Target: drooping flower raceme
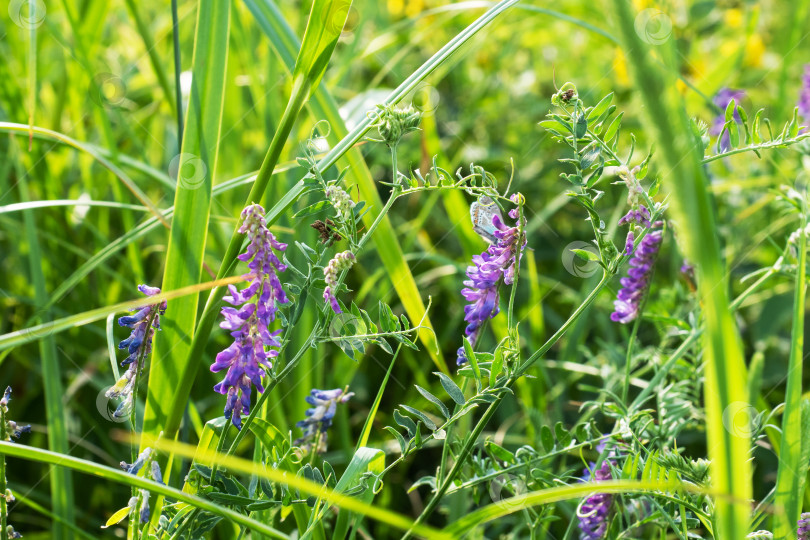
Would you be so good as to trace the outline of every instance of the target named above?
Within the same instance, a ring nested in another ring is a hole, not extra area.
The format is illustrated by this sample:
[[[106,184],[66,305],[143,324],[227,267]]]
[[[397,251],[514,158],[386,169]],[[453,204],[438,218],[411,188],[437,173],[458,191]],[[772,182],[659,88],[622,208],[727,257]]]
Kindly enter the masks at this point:
[[[139,475],[140,471],[145,471],[140,475],[145,478],[149,478],[154,481],[160,483],[164,483],[161,470],[155,456],[155,452],[148,446],[138,455],[135,461],[131,465],[123,461],[119,464],[123,470],[132,475]],[[144,489],[139,489],[137,497],[132,497],[129,501],[128,506],[131,512],[137,508],[139,513],[139,520],[141,524],[148,522],[150,515],[150,508],[149,504],[150,492]]]
[[[28,433],[32,430],[29,425],[22,426],[13,421],[8,419],[8,414],[9,410],[8,405],[11,400],[12,387],[7,387],[0,401],[0,441],[13,442],[12,438],[17,439],[24,433]],[[3,519],[5,523],[7,515],[7,504],[15,502],[15,497],[10,489],[6,488],[4,492],[0,492],[0,499],[2,499],[2,507],[0,507],[0,512],[4,512]],[[21,534],[17,532],[11,524],[6,524],[6,536],[10,539],[22,538]],[[0,458],[2,461],[2,470],[1,474],[5,475],[6,468],[5,457],[3,454]],[[1,480],[3,481],[3,485],[7,485],[5,476]]]
[[[810,512],[805,512],[800,515],[798,522],[797,540],[810,540]]]
[[[499,299],[498,288],[501,278],[506,285],[511,285],[514,281],[516,269],[522,256],[526,243],[525,234],[520,234],[520,226],[509,227],[504,224],[500,216],[496,214],[492,218],[495,240],[482,254],[473,256],[472,265],[467,267],[466,274],[468,279],[463,282],[465,288],[460,292],[469,303],[464,309],[466,323],[465,334],[471,344],[475,344],[483,324],[499,313]],[[457,350],[457,364],[462,365],[468,361],[463,346]],[[511,219],[518,220],[518,209],[513,209],[508,214]],[[517,200],[518,194],[514,194],[513,202]]]
[[[607,493],[596,493],[584,500],[576,512],[579,519],[580,540],[598,540],[604,538],[607,529],[612,500],[612,495]],[[584,479],[596,482],[606,481],[612,479],[610,460],[605,459],[597,470],[595,463],[591,463],[591,470],[586,469]]]
[[[0,425],[0,427],[3,431],[3,437],[0,439],[8,442],[13,442],[12,439],[17,439],[24,433],[29,433],[31,430],[31,425],[26,425],[22,426],[7,418],[8,408],[8,404],[11,400],[11,395],[12,391],[11,387],[7,387],[0,401],[0,411],[5,425]]]
[[[625,250],[626,255],[634,255],[629,262],[630,266],[626,277],[621,278],[620,282],[622,286],[614,303],[615,311],[610,315],[613,321],[626,324],[636,319],[649,284],[654,264],[663,236],[661,228],[662,222],[656,222],[643,239],[636,252],[632,253],[633,243],[629,238]],[[642,205],[639,210],[632,210],[620,220],[618,224],[638,224],[644,226],[650,226],[650,212]]]
[[[218,354],[210,369],[215,373],[227,369],[226,377],[214,387],[214,391],[227,396],[223,415],[241,430],[241,416],[250,412],[252,384],[256,386],[259,393],[264,391],[261,380],[264,371],[272,368],[271,358],[276,357],[281,344],[277,336],[282,330],[271,332],[268,328],[275,319],[280,305],[289,302],[277,275],[287,269],[273,250],[284,251],[287,245],[277,241],[266,225],[263,208],[256,203],[245,208],[242,213],[243,222],[238,232],[248,235],[249,243],[246,252],[238,256],[239,261],[248,261],[249,273],[243,276],[251,281],[246,288],[240,291],[233,285],[228,286],[230,294],[223,298],[230,306],[223,307],[221,313],[224,318],[219,327],[231,332],[234,342],[227,348]]]
[[[323,390],[313,389],[310,395],[306,397],[307,403],[313,406],[306,411],[306,418],[295,424],[303,430],[303,436],[295,441],[294,444],[308,448],[318,452],[326,451],[327,431],[331,424],[339,403],[346,403],[355,394],[348,391],[348,387],[341,389]]]
[[[725,111],[732,99],[734,100],[736,105],[739,105],[741,99],[745,97],[745,92],[741,90],[735,90],[728,88],[721,88],[713,99],[713,102],[721,111],[714,119],[710,130],[710,134],[715,136],[720,134],[725,123]],[[723,136],[720,145],[721,152],[730,149],[730,135],[727,130]],[[737,123],[743,122],[735,109],[733,117]]]
[[[339,315],[342,311],[335,295],[335,291],[339,273],[350,268],[354,263],[356,259],[354,254],[350,251],[345,251],[335,255],[324,269],[324,279],[327,285],[324,291],[323,297],[325,302],[329,303],[334,312]]]
[[[803,119],[805,124],[810,124],[810,63],[805,64],[799,98],[797,105],[799,114]]]
[[[114,417],[120,417],[127,414],[131,409],[133,402],[134,394],[133,390],[138,374],[151,351],[153,337],[156,331],[160,329],[160,315],[164,314],[167,308],[167,301],[162,302],[134,309],[135,314],[119,317],[118,324],[123,327],[127,327],[132,329],[130,336],[118,344],[119,349],[127,349],[129,356],[121,362],[121,366],[129,366],[127,370],[119,379],[106,393],[107,398],[125,397],[113,414]],[[159,294],[160,288],[143,285],[139,285],[137,290],[149,297]]]

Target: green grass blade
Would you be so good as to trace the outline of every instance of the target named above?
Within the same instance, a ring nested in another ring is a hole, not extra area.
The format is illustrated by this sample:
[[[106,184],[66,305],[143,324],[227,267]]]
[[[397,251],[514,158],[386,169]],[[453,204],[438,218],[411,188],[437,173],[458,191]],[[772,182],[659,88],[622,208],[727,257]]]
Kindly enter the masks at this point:
[[[64,389],[59,363],[57,359],[56,343],[53,335],[48,333],[37,337],[39,341],[39,354],[41,358],[41,367],[44,384],[45,406],[49,448],[55,452],[66,453],[69,448],[67,419],[66,410],[63,403]],[[50,478],[52,510],[62,518],[53,522],[51,531],[54,539],[72,538],[70,527],[75,521],[74,494],[72,476],[69,471],[52,467],[50,471]],[[42,257],[33,210],[25,210],[23,216],[26,240],[28,244],[28,258],[34,291],[34,299],[37,306],[45,306],[48,302],[48,297],[43,266],[47,260]],[[16,145],[12,143],[12,151],[19,183],[20,200],[25,203],[30,200],[27,174],[20,163]],[[38,314],[47,326],[52,315],[48,309],[44,307]]]
[[[163,290],[173,290],[199,283],[207,237],[214,174],[216,169],[224,96],[230,17],[230,3],[211,0],[200,0],[198,11],[192,67],[193,76],[182,144],[175,203],[175,210],[166,257],[166,268],[162,284]],[[145,409],[143,431],[155,435],[163,430],[165,437],[173,438],[179,426],[199,359],[189,362],[189,352],[197,317],[198,295],[189,295],[172,302],[161,320],[163,331],[156,336]],[[194,170],[184,170],[185,163]]]
[[[663,492],[686,488],[694,492],[703,491],[684,484],[665,483],[646,481],[615,480],[596,483],[579,483],[540,490],[511,497],[480,508],[468,514],[442,530],[456,538],[462,538],[468,531],[477,526],[536,505],[548,504],[583,497],[597,493],[628,493],[654,491]]]
[[[748,457],[751,442],[747,432],[739,436],[724,428],[723,416],[729,407],[746,401],[746,368],[737,329],[729,307],[727,279],[714,222],[714,216],[696,142],[675,84],[677,69],[673,66],[667,70],[652,60],[646,43],[642,42],[634,27],[634,15],[629,4],[623,0],[615,0],[614,4],[624,42],[624,46],[642,103],[647,114],[647,126],[655,141],[658,155],[662,157],[667,173],[662,185],[670,190],[672,203],[671,212],[687,259],[695,265],[705,325],[703,348],[706,365],[705,391],[709,456],[711,460],[713,489],[721,494],[732,495],[735,501],[720,496],[715,503],[716,538],[744,538],[748,532],[749,507],[747,502],[752,496],[752,472]],[[674,63],[671,41],[657,48],[671,67]]]
[[[791,340],[791,349],[789,359],[786,388],[785,408],[783,413],[781,442],[779,446],[779,461],[774,503],[777,509],[774,518],[774,538],[791,538],[796,536],[804,486],[807,470],[801,466],[802,440],[805,433],[802,429],[802,380],[805,308],[806,302],[806,259],[807,237],[805,232],[806,222],[806,213],[803,209],[801,213],[801,226],[797,250],[797,258]]]
[[[56,468],[62,470],[66,469],[75,470],[99,478],[138,488],[146,489],[152,493],[185,503],[220,516],[273,538],[288,539],[287,535],[267,525],[242,514],[216,504],[208,500],[184,492],[175,488],[127,472],[68,455],[22,445],[0,441],[0,455],[4,455],[52,465]]]

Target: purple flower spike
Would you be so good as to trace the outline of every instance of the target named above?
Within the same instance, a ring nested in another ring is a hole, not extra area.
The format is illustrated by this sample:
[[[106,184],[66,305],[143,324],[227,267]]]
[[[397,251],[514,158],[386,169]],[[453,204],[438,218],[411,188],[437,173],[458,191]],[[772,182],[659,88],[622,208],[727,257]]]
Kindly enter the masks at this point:
[[[301,427],[304,433],[302,437],[294,441],[294,444],[313,451],[322,452],[326,450],[327,430],[331,425],[339,403],[346,403],[355,394],[348,391],[348,386],[344,389],[323,390],[313,389],[310,395],[306,397],[307,403],[313,406],[306,411],[307,418],[296,423],[296,427]],[[316,439],[318,447],[315,449]]]
[[[634,255],[630,260],[630,267],[627,273],[627,277],[621,278],[620,282],[622,286],[614,303],[615,310],[611,315],[611,320],[625,324],[629,323],[637,318],[643,298],[648,288],[653,268],[658,251],[663,238],[661,227],[662,222],[656,222],[653,227],[643,239]]]
[[[798,522],[797,540],[810,540],[810,511],[802,513]]]
[[[804,70],[799,98],[797,105],[799,114],[803,119],[805,123],[810,124],[810,63],[804,65]]]
[[[271,358],[276,357],[281,344],[277,337],[282,330],[270,331],[268,326],[275,320],[280,304],[287,304],[288,300],[277,274],[287,270],[274,251],[284,251],[287,245],[277,241],[266,225],[263,207],[254,203],[242,211],[243,222],[238,232],[248,235],[249,243],[246,252],[238,256],[239,261],[248,261],[249,273],[243,276],[251,281],[246,288],[240,291],[233,285],[228,286],[230,294],[222,298],[234,307],[224,306],[221,311],[224,318],[219,327],[229,331],[234,340],[230,346],[218,354],[210,369],[214,373],[228,369],[225,378],[213,387],[215,391],[226,396],[224,415],[240,430],[242,425],[242,416],[250,413],[252,385],[261,393],[265,390],[260,380],[266,371],[272,368]]]
[[[738,106],[740,102],[745,96],[745,92],[741,90],[733,90],[729,88],[721,88],[713,99],[714,104],[722,111],[715,117],[710,130],[710,134],[715,135],[720,134],[725,123],[725,110],[733,99]],[[723,136],[720,145],[720,149],[724,152],[730,148],[730,136],[727,130]],[[738,123],[743,122],[735,109],[733,119]]]
[[[592,495],[585,500],[577,511],[577,515],[579,519],[580,540],[599,540],[604,538],[608,525],[608,520],[612,502],[612,495],[605,493],[598,493]],[[599,482],[612,479],[610,460],[605,459],[597,470],[594,463],[590,463],[591,471],[585,470],[585,480],[590,480],[594,482]]]
[[[118,321],[120,326],[133,329],[130,336],[119,343],[118,348],[127,350],[128,356],[121,362],[121,366],[129,366],[127,370],[118,380],[114,386],[107,390],[106,396],[110,398],[125,397],[113,414],[116,418],[125,416],[130,412],[133,402],[133,391],[137,376],[152,349],[152,340],[156,331],[160,330],[160,315],[164,314],[167,308],[167,301],[133,309],[134,314],[120,317]],[[138,290],[148,297],[155,296],[161,292],[159,288],[145,285],[139,285]]]
[[[518,226],[509,227],[504,224],[500,216],[496,214],[492,218],[495,240],[481,255],[474,255],[472,259],[473,265],[467,267],[466,274],[468,279],[463,282],[462,296],[470,303],[464,308],[466,322],[465,335],[474,346],[484,322],[499,314],[499,299],[498,288],[501,278],[506,285],[514,284],[515,273],[527,242],[524,234],[521,242]],[[468,361],[463,346],[457,350],[457,364],[462,365]],[[516,208],[507,213],[511,219],[518,219],[518,213]],[[514,203],[521,200],[522,195],[515,193],[511,199]]]
[[[0,402],[0,408],[6,420],[6,425],[0,427],[5,435],[1,440],[4,440],[8,442],[13,442],[12,439],[17,439],[24,433],[30,433],[31,429],[31,425],[20,425],[16,422],[7,418],[8,408],[8,404],[11,399],[11,395],[12,391],[11,387],[7,387]]]

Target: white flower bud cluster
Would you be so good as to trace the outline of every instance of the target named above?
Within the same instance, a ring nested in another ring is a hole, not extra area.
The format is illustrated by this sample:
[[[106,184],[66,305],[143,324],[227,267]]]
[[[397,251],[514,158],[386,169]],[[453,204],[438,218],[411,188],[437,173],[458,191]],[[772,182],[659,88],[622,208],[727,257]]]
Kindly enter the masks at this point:
[[[340,219],[346,219],[351,215],[351,211],[355,205],[347,192],[337,186],[328,186],[325,191],[325,195],[328,200],[336,210]]]

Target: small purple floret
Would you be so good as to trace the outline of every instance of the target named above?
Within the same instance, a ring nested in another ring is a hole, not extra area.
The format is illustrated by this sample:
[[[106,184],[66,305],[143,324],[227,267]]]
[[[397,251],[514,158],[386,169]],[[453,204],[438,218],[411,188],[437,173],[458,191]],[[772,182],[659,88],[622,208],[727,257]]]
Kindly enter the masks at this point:
[[[709,133],[716,136],[720,134],[725,123],[725,111],[732,99],[734,100],[736,105],[739,105],[741,100],[745,97],[746,93],[741,90],[735,90],[728,88],[721,88],[713,99],[714,104],[722,111],[714,119]],[[720,150],[724,152],[730,148],[730,136],[727,130],[723,136],[720,145]],[[733,117],[737,123],[743,122],[735,109]]]
[[[604,538],[607,529],[612,500],[611,494],[603,493],[598,493],[592,495],[585,500],[577,511],[577,515],[579,519],[580,540],[598,540]],[[599,482],[612,479],[610,460],[604,459],[600,468],[596,469],[594,463],[590,464],[591,470],[585,470],[585,479],[595,482]]]

